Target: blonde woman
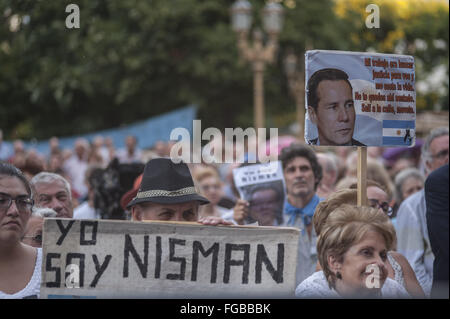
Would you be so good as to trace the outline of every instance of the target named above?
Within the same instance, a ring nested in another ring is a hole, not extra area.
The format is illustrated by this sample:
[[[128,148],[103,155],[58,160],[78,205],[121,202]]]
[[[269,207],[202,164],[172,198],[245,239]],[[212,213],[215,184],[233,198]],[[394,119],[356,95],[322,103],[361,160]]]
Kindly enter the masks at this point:
[[[329,214],[322,226],[317,245],[318,258],[323,271],[318,271],[303,281],[296,289],[296,296],[302,298],[408,298],[409,296],[402,286],[388,277],[387,265],[388,261],[388,251],[391,250],[396,240],[394,229],[387,216],[379,210],[368,207],[360,207],[344,204]]]
[[[228,210],[217,205],[224,195],[223,184],[220,178],[218,173],[215,169],[211,167],[199,166],[194,170],[193,175],[194,180],[202,195],[208,199],[210,203],[205,205],[201,206],[199,212],[200,217],[206,217],[211,216],[222,217],[224,213],[228,212]]]
[[[401,254],[390,249],[387,256],[389,262],[386,264],[388,272],[388,277],[396,281],[403,286],[412,297],[419,298],[424,298],[425,295],[420,285],[412,268],[406,258]],[[357,189],[344,189],[333,194],[326,200],[320,203],[317,207],[313,219],[314,228],[317,234],[320,234],[329,214],[343,204],[357,205]],[[367,191],[368,197],[372,199],[379,198],[381,195],[387,198],[387,194],[383,191],[377,183],[369,180],[367,183],[368,187]],[[318,264],[316,270],[321,270],[320,264]],[[392,249],[395,249],[396,242],[394,242]],[[395,238],[395,229],[392,235]],[[382,209],[378,210],[386,214]],[[380,202],[386,202],[381,199]]]

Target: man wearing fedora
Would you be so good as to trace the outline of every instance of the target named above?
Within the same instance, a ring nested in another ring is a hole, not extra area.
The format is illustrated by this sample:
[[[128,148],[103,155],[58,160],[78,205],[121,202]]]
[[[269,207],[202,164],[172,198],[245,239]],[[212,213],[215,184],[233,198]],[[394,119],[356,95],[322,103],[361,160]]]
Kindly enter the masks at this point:
[[[189,168],[185,163],[174,163],[170,158],[156,158],[149,161],[145,166],[141,182],[135,197],[125,206],[131,210],[132,220],[136,221],[151,220],[189,222],[198,222],[208,225],[216,225],[220,224],[229,225],[233,224],[219,217],[209,216],[205,218],[199,219],[198,206],[210,203],[207,199],[197,193]]]

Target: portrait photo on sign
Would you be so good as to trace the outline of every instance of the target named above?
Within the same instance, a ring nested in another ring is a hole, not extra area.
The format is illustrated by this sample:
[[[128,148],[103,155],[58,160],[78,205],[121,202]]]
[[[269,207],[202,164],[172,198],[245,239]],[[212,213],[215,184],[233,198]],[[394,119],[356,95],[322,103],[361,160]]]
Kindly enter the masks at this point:
[[[282,214],[285,197],[285,184],[280,160],[262,164],[254,164],[246,165],[233,169],[233,174],[234,182],[242,200],[246,200],[249,204],[249,212],[245,224],[256,224],[262,226],[276,226],[282,224]]]
[[[249,214],[246,221],[246,224],[258,223],[259,226],[269,226],[280,225],[282,222],[282,214],[285,195],[282,181],[274,181],[251,185],[241,187],[240,191],[243,199],[247,200],[249,203]]]
[[[305,67],[305,106],[306,110],[305,123],[305,140],[309,145],[336,146],[413,146],[415,142],[416,95],[414,85],[415,78],[414,69],[414,58],[410,56],[386,54],[337,51],[314,50],[306,52]]]

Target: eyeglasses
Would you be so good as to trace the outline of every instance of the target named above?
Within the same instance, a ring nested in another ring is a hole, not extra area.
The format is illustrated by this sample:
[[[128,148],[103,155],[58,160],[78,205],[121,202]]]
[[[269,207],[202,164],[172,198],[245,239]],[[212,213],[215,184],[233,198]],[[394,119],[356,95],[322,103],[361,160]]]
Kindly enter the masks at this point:
[[[11,206],[13,201],[15,201],[18,211],[22,213],[29,213],[34,204],[34,202],[31,198],[22,196],[14,199],[10,196],[6,194],[0,194],[0,212],[6,212]]]
[[[382,209],[384,213],[385,213],[389,216],[391,216],[393,212],[392,207],[389,206],[389,203],[385,202],[381,203],[376,199],[367,199],[370,201],[370,205],[369,206],[373,208],[378,208]]]
[[[434,155],[431,155],[432,158],[442,159],[448,156],[449,154],[449,149],[445,149],[441,151]]]
[[[42,234],[37,234],[34,236],[25,236],[22,238],[28,238],[33,239],[31,240],[39,244],[42,244]]]

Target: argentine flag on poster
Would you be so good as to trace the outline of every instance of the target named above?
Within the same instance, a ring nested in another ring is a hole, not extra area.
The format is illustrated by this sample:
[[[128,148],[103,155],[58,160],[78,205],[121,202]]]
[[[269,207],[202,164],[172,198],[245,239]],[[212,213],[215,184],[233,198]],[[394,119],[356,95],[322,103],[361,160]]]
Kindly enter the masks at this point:
[[[382,125],[383,129],[383,146],[413,146],[415,143],[415,120],[384,120]]]

